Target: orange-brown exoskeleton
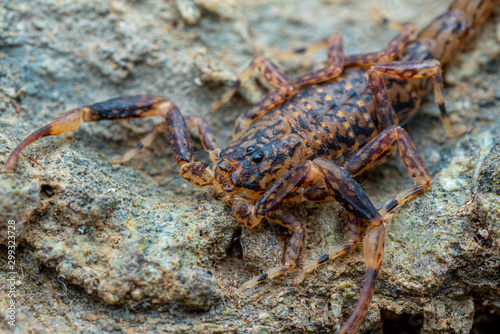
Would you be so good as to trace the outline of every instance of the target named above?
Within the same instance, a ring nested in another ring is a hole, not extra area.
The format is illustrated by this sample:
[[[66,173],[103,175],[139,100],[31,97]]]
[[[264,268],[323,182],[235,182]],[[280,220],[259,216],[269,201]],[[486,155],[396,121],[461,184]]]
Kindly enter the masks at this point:
[[[21,151],[28,145],[44,136],[57,135],[78,129],[81,122],[160,116],[164,119],[137,147],[118,160],[126,161],[144,146],[150,145],[156,134],[166,130],[182,177],[198,187],[211,186],[215,195],[231,207],[236,220],[251,229],[265,218],[295,231],[288,245],[284,265],[273,268],[243,284],[239,291],[289,271],[296,265],[304,244],[305,230],[300,220],[281,209],[288,202],[337,200],[351,216],[348,228],[350,241],[333,249],[305,267],[308,271],[351,250],[362,240],[367,269],[360,298],[353,312],[339,333],[352,333],[356,331],[366,314],[372,298],[384,251],[385,224],[384,217],[402,204],[427,190],[431,184],[431,178],[422,158],[406,131],[400,126],[409,120],[418,109],[422,96],[433,91],[447,136],[455,136],[462,132],[452,130],[445,108],[442,74],[442,65],[452,57],[472,31],[486,19],[496,4],[497,0],[455,0],[447,11],[418,33],[414,25],[406,23],[383,51],[344,57],[342,37],[337,34],[295,53],[326,47],[328,58],[327,67],[292,80],[268,59],[256,55],[234,84],[212,108],[216,109],[228,101],[238,88],[256,69],[277,89],[238,118],[233,134],[234,143],[222,150],[218,149],[213,135],[203,117],[183,117],[175,103],[162,96],[134,96],[122,97],[68,111],[49,124],[31,134],[13,150],[5,166],[7,170],[13,167]],[[378,210],[353,177],[381,163],[397,151],[393,149],[396,143],[401,158],[416,185],[399,193]],[[208,167],[195,160],[193,148],[187,129],[190,125],[196,127],[204,147],[210,154],[212,164]]]

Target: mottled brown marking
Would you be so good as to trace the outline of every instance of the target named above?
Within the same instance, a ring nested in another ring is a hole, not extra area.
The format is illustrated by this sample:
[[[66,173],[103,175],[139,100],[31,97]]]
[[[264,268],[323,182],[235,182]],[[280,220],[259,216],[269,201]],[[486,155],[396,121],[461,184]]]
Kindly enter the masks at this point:
[[[180,171],[180,175],[194,185],[200,187],[204,187],[212,185],[213,175],[199,162],[194,162],[182,165]]]

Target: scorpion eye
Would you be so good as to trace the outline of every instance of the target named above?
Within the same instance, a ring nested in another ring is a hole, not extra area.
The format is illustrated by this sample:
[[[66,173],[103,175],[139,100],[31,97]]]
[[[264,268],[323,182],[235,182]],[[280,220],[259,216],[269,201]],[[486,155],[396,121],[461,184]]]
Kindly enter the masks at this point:
[[[262,162],[264,157],[262,155],[258,154],[256,154],[253,158],[252,160],[253,162],[258,164],[258,163]]]

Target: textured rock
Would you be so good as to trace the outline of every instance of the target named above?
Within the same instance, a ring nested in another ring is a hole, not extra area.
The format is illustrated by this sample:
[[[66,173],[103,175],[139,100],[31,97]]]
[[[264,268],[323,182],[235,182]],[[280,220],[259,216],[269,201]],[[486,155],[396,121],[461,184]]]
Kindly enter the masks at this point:
[[[17,331],[78,332],[150,331],[185,332],[280,332],[336,331],[350,313],[359,295],[365,270],[362,253],[358,250],[307,275],[301,284],[296,284],[303,263],[346,240],[344,211],[335,203],[305,204],[288,208],[304,222],[308,234],[299,269],[237,295],[233,291],[248,278],[281,261],[290,233],[279,226],[265,222],[254,230],[239,230],[228,208],[212,198],[209,191],[194,188],[180,179],[166,136],[160,136],[152,146],[124,165],[113,165],[110,158],[135,146],[158,120],[86,123],[75,133],[41,140],[24,151],[15,170],[0,173],[0,238],[5,242],[7,221],[16,220],[18,291]],[[0,4],[0,166],[21,139],[65,110],[117,96],[142,93],[163,94],[175,100],[184,114],[201,114],[209,120],[221,147],[228,144],[233,122],[249,103],[263,97],[260,83],[255,81],[240,91],[241,95],[216,114],[208,114],[208,108],[259,49],[272,57],[273,50],[299,47],[337,31],[343,33],[347,53],[381,50],[395,33],[373,22],[370,15],[376,7],[389,17],[422,25],[445,9],[445,5],[426,0],[420,2],[360,0],[350,2],[300,1],[89,1],[70,2],[32,0]],[[427,103],[407,128],[427,163],[435,182],[429,191],[398,210],[387,231],[385,256],[374,300],[360,332],[400,331],[438,333],[486,332],[495,320],[489,314],[500,310],[500,254],[499,159],[500,97],[498,12],[464,51],[446,68],[448,106],[454,122],[466,122],[471,128],[468,134],[453,140],[445,138],[434,103]],[[397,157],[377,169],[360,177],[359,182],[378,205],[412,182]],[[299,56],[281,65],[293,76],[324,61],[324,54],[319,53],[304,60]],[[1,329],[11,329],[6,322],[7,292],[0,290]],[[202,162],[208,160],[197,140],[194,145]],[[179,6],[192,6],[196,12],[191,15]]]

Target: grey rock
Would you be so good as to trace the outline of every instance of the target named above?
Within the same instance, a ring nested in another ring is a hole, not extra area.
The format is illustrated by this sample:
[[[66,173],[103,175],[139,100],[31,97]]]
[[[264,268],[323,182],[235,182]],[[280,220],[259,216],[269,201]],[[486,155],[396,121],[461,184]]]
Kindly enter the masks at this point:
[[[297,285],[303,264],[346,240],[344,210],[335,203],[307,203],[286,208],[304,222],[307,231],[306,244],[298,268],[281,278],[270,280],[236,296],[233,291],[249,278],[281,262],[290,232],[264,221],[256,230],[239,230],[228,207],[212,198],[209,190],[198,190],[180,179],[166,136],[159,136],[152,146],[124,165],[112,165],[111,158],[135,146],[158,120],[86,123],[75,133],[41,140],[24,151],[15,169],[0,173],[0,242],[7,242],[8,220],[16,221],[17,318],[15,331],[80,332],[252,332],[334,332],[342,325],[359,297],[365,266],[359,249],[310,273]],[[337,32],[343,33],[347,54],[381,50],[395,33],[370,19],[374,7],[390,18],[424,25],[447,6],[431,0],[387,2],[360,0],[348,2],[302,1],[250,1],[194,2],[201,14],[187,27],[174,1],[91,1],[67,2],[34,0],[0,3],[0,165],[4,164],[9,153],[25,136],[64,111],[117,96],[145,93],[172,97],[185,115],[200,114],[208,119],[222,148],[229,142],[233,121],[249,104],[265,94],[257,80],[241,90],[241,95],[215,114],[208,114],[208,109],[258,50],[272,58],[274,51],[299,47]],[[429,191],[399,209],[387,229],[386,252],[373,303],[359,332],[382,332],[382,328],[404,322],[403,329],[434,333],[475,331],[488,324],[487,314],[500,310],[500,266],[499,147],[500,109],[498,105],[500,42],[496,35],[499,25],[498,12],[446,69],[448,106],[454,123],[469,123],[470,133],[455,139],[446,139],[432,102],[426,104],[407,128],[428,165],[435,182]],[[374,170],[359,177],[359,182],[378,206],[412,183],[398,157]],[[293,77],[324,61],[324,53],[279,64]],[[12,330],[7,323],[8,290],[0,290],[0,330]],[[194,144],[201,161],[209,161],[198,140]]]

